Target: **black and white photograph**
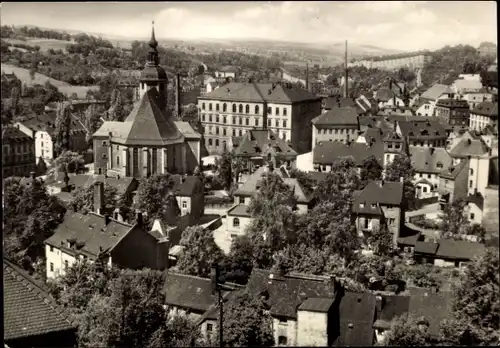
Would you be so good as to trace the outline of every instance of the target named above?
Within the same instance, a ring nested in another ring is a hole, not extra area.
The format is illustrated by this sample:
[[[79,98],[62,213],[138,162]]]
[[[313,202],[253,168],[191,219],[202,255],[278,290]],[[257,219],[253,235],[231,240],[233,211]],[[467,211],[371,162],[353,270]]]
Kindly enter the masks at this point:
[[[4,2],[0,3],[2,172],[3,348],[243,347],[500,346],[500,322],[497,7],[496,1],[284,1],[62,2]]]

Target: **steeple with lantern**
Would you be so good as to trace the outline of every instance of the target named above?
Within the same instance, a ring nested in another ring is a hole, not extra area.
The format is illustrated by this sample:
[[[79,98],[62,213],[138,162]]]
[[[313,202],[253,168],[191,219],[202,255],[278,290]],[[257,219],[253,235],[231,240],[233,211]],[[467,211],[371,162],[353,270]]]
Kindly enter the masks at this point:
[[[152,23],[152,29],[151,38],[149,42],[149,49],[146,63],[140,77],[140,98],[150,89],[155,87],[158,91],[161,99],[159,103],[162,107],[166,107],[167,103],[167,89],[168,79],[165,71],[159,64],[158,42],[156,41],[154,27],[154,20]]]

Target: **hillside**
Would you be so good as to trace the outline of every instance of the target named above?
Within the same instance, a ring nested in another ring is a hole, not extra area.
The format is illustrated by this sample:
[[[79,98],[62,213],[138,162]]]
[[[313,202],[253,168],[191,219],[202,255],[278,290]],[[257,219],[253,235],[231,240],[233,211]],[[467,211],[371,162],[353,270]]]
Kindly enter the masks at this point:
[[[24,40],[7,38],[3,40],[10,44],[14,46],[19,45],[27,45],[33,47],[38,46],[40,47],[40,51],[45,52],[50,49],[67,51],[66,50],[67,45],[74,43],[70,41],[50,39],[34,38],[28,38]]]
[[[32,80],[28,69],[23,68],[14,66],[9,64],[5,64],[1,63],[1,71],[7,73],[13,73],[24,83],[28,86],[32,86],[38,84],[43,85],[47,82],[58,88],[59,92],[67,96],[71,96],[75,92],[79,98],[84,99],[88,90],[98,90],[98,86],[73,86],[68,83],[62,81],[56,80],[45,75],[39,73],[35,73],[35,78]]]

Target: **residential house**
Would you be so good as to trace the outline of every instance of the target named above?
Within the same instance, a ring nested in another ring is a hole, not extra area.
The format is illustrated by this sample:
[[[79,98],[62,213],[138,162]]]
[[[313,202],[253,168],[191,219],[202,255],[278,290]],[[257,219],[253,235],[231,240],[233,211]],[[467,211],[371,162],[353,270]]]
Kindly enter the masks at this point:
[[[461,96],[461,99],[466,100],[469,105],[471,111],[478,105],[483,102],[493,102],[493,94],[485,90],[481,90],[477,92],[468,92]]]
[[[498,134],[498,102],[485,101],[478,104],[470,113],[470,129],[480,132],[484,131],[488,126],[492,127]]]
[[[140,80],[140,99],[135,107],[123,122],[115,121],[106,121],[93,135],[94,160],[94,169],[97,174],[128,176],[139,178],[147,177],[159,173],[186,174],[192,173],[199,164],[201,157],[200,141],[201,137],[191,126],[188,122],[174,120],[173,115],[167,109],[167,89],[168,84],[166,72],[159,64],[158,44],[154,37],[153,31],[146,65],[142,72]]]
[[[175,185],[173,189],[174,190],[177,203],[180,209],[181,216],[189,215],[191,219],[192,224],[200,220],[204,213],[205,202],[204,199],[204,186],[198,176],[186,176],[174,175]]]
[[[427,119],[425,120],[419,120],[407,121],[399,120],[397,123],[396,132],[402,137],[407,139],[408,144],[412,146],[429,147],[445,147],[448,136],[446,131],[442,124],[436,121]]]
[[[486,249],[487,248],[483,244],[462,240],[442,239],[437,243],[428,243],[427,247],[418,249],[416,247],[414,251],[414,257],[417,259],[425,258],[427,262],[439,267],[462,267],[466,266],[466,263],[471,261],[476,257],[483,255]],[[424,254],[420,254],[420,250],[424,249]]]
[[[405,138],[404,138],[399,134],[395,131],[386,131],[382,140],[384,145],[384,155],[383,166],[386,167],[392,163],[396,156],[405,154],[409,154],[408,151],[409,147]]]
[[[443,169],[439,175],[439,185],[438,183],[440,209],[444,210],[444,204],[450,204],[455,200],[460,198],[465,199],[467,196],[467,183],[469,174],[468,170],[469,164],[467,159],[463,161],[452,165]]]
[[[312,132],[313,150],[318,142],[331,141],[346,143],[354,140],[358,137],[359,127],[358,115],[355,108],[349,107],[343,108],[335,108],[320,115],[312,120]]]
[[[46,255],[47,269],[47,278],[51,279],[64,274],[69,267],[79,260],[87,259],[93,262],[100,262],[109,266],[115,265],[121,268],[140,269],[145,267],[162,270],[167,267],[167,261],[170,245],[168,235],[158,235],[158,231],[148,232],[142,221],[142,213],[137,213],[137,221],[133,224],[129,224],[113,219],[108,214],[102,215],[104,207],[104,186],[103,182],[97,182],[94,192],[94,206],[95,212],[84,214],[72,211],[68,211],[63,221],[56,229],[53,235],[44,242]]]
[[[233,151],[234,155],[243,160],[245,171],[250,174],[257,168],[266,165],[266,163],[272,163],[275,169],[283,165],[289,168],[295,167],[297,156],[297,152],[292,148],[288,142],[282,139],[273,130],[262,128],[264,129],[253,129],[246,132],[243,137],[232,141],[237,144]]]
[[[57,172],[53,177],[49,177],[45,180],[45,184],[47,191],[49,195],[56,195],[62,192],[66,192],[71,193],[86,186],[89,181],[92,177],[91,175],[83,174],[68,173],[66,178],[66,173],[62,172]]]
[[[313,163],[315,171],[328,172],[332,170],[332,164],[337,160],[344,158],[352,157],[360,169],[364,160],[371,156],[375,156],[375,157],[383,167],[384,146],[382,142],[372,142],[367,144],[354,142],[347,144],[336,142],[327,141],[325,142],[319,142],[313,151]]]
[[[452,83],[451,88],[455,94],[463,95],[467,93],[475,92],[479,92],[483,87],[483,86],[480,79],[475,78],[471,78],[463,79],[459,78]]]
[[[369,182],[363,190],[356,192],[352,206],[352,216],[355,221],[356,228],[359,236],[367,239],[374,229],[379,227],[384,222],[393,236],[393,243],[396,244],[405,220],[405,201],[403,191],[403,182],[389,182],[382,180]]]
[[[28,136],[15,127],[9,126],[4,126],[2,129],[2,177],[6,178],[10,176],[29,176],[31,172],[35,172],[35,145],[33,139]]]
[[[56,112],[47,112],[37,115],[29,116],[23,121],[16,122],[15,126],[24,133],[33,139],[35,144],[35,154],[37,161],[41,158],[47,161],[53,160],[56,156],[54,145],[55,140],[54,137],[56,117]],[[81,154],[87,151],[89,147],[86,137],[86,129],[85,127],[78,118],[72,115],[71,117],[70,130],[70,138],[69,147],[70,151],[76,152]]]
[[[477,224],[481,225],[483,221],[484,199],[481,193],[477,193],[472,195],[467,196],[466,200],[467,202],[467,206],[464,213],[466,214],[469,221],[473,224]]]
[[[435,116],[439,119],[441,123],[451,126],[452,128],[457,127],[468,127],[469,125],[470,110],[467,101],[460,99],[456,99],[449,98],[445,99],[441,99],[436,102],[435,111]]]
[[[485,191],[483,209],[483,216],[482,225],[486,230],[488,234],[493,235],[498,233],[499,219],[499,193],[498,184],[495,185],[491,184],[486,187]]]
[[[405,105],[403,100],[394,90],[387,88],[381,88],[375,92],[374,97],[378,104],[378,108],[380,109],[400,107],[404,107]]]
[[[452,164],[452,158],[444,148],[422,147],[418,147],[410,146],[409,151],[411,157],[412,165],[415,171],[414,179],[413,181],[416,187],[416,196],[419,198],[426,198],[438,196],[438,190],[439,186],[440,174],[445,168],[449,168]]]
[[[232,82],[212,92],[198,98],[198,104],[200,111],[200,117],[203,128],[205,144],[210,154],[214,154],[222,150],[225,145],[231,147],[231,137],[242,136],[247,131],[256,128],[272,130],[277,136],[286,141],[290,141],[292,148],[299,154],[310,151],[312,144],[312,127],[311,120],[321,113],[321,98],[304,89],[296,88],[289,88],[280,83],[240,83]]]
[[[420,97],[418,103],[414,107],[418,116],[433,116],[436,103],[439,99],[448,98],[448,94],[454,93],[450,86],[445,85],[441,84],[434,84],[433,86],[423,93]]]
[[[407,315],[409,306],[410,298],[409,296],[376,294],[376,320],[373,325],[375,331],[376,343],[382,344],[388,331],[390,331],[393,320],[399,317]]]
[[[3,305],[4,327],[3,332],[5,345],[12,348],[29,347],[74,347],[77,342],[77,329],[75,324],[70,321],[68,313],[55,302],[46,286],[34,280],[27,272],[4,257],[3,262]]]
[[[236,78],[237,72],[238,72],[236,67],[232,66],[225,66],[215,71],[215,77],[218,78],[230,78],[234,80]]]

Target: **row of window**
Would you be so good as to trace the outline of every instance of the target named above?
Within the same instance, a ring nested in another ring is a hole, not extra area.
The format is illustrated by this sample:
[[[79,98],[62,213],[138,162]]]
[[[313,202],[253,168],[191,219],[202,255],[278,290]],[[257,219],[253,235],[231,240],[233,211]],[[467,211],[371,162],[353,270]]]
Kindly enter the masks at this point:
[[[215,119],[215,123],[220,123],[222,118],[222,123],[223,124],[227,124],[227,116],[223,115],[221,118],[217,113],[216,115],[208,114],[208,118],[206,114],[201,115],[202,122],[206,122],[208,119],[208,122],[213,122]],[[238,125],[236,124],[243,125],[244,122],[246,126],[250,126],[250,117],[243,118],[245,117],[240,117],[232,116],[232,125]],[[254,125],[258,127],[260,124],[259,118],[254,118]],[[282,120],[283,128],[287,128],[287,120]],[[279,128],[280,120],[276,119],[275,122],[275,126]],[[272,120],[268,118],[268,126],[271,126]]]
[[[237,112],[240,113],[250,114],[250,105],[246,104],[244,107],[242,103],[238,105],[234,104],[232,106],[232,112],[235,113]],[[254,114],[260,114],[260,106],[255,104],[254,110]],[[222,103],[222,112],[228,112],[227,103]],[[275,115],[278,116],[280,115],[280,108],[275,106]],[[221,104],[215,103],[215,111],[217,112],[221,111],[219,105]],[[267,110],[267,114],[270,115],[272,114],[272,108],[268,106]],[[213,111],[212,103],[208,103],[208,111]],[[201,106],[201,110],[206,110],[206,103],[203,102]],[[287,116],[287,109],[283,107],[283,113],[282,111],[283,116]]]
[[[10,154],[12,150],[13,155],[14,154],[18,153],[18,154],[31,151],[30,150],[30,144],[24,143],[25,144],[17,145],[3,146],[4,155],[5,154],[7,155]]]
[[[217,126],[214,127],[210,125],[211,126],[204,126],[203,129],[205,134],[212,134],[215,129],[215,135],[229,136],[228,135],[227,128],[222,127],[220,128]],[[243,134],[243,130],[239,128],[238,133],[236,128],[232,128],[232,136],[242,136]],[[286,132],[284,132],[282,137],[285,141],[286,139]],[[268,122],[268,126],[270,127],[272,126],[270,122]],[[279,128],[279,126],[276,122],[276,128]]]
[[[320,129],[318,131],[318,134],[327,134],[327,133],[331,135],[332,134],[344,134],[344,130],[346,134],[352,133],[353,134],[358,131],[354,129]],[[324,132],[321,132],[322,131]]]
[[[210,138],[205,138],[205,144],[210,147],[212,146],[219,147],[224,141],[217,138],[214,139]],[[233,129],[233,136],[239,136],[239,137],[243,136],[243,133],[241,129],[237,133],[235,129]],[[282,135],[282,139],[287,142],[287,138],[286,133],[283,133]],[[222,135],[225,135],[225,131],[224,134]]]

